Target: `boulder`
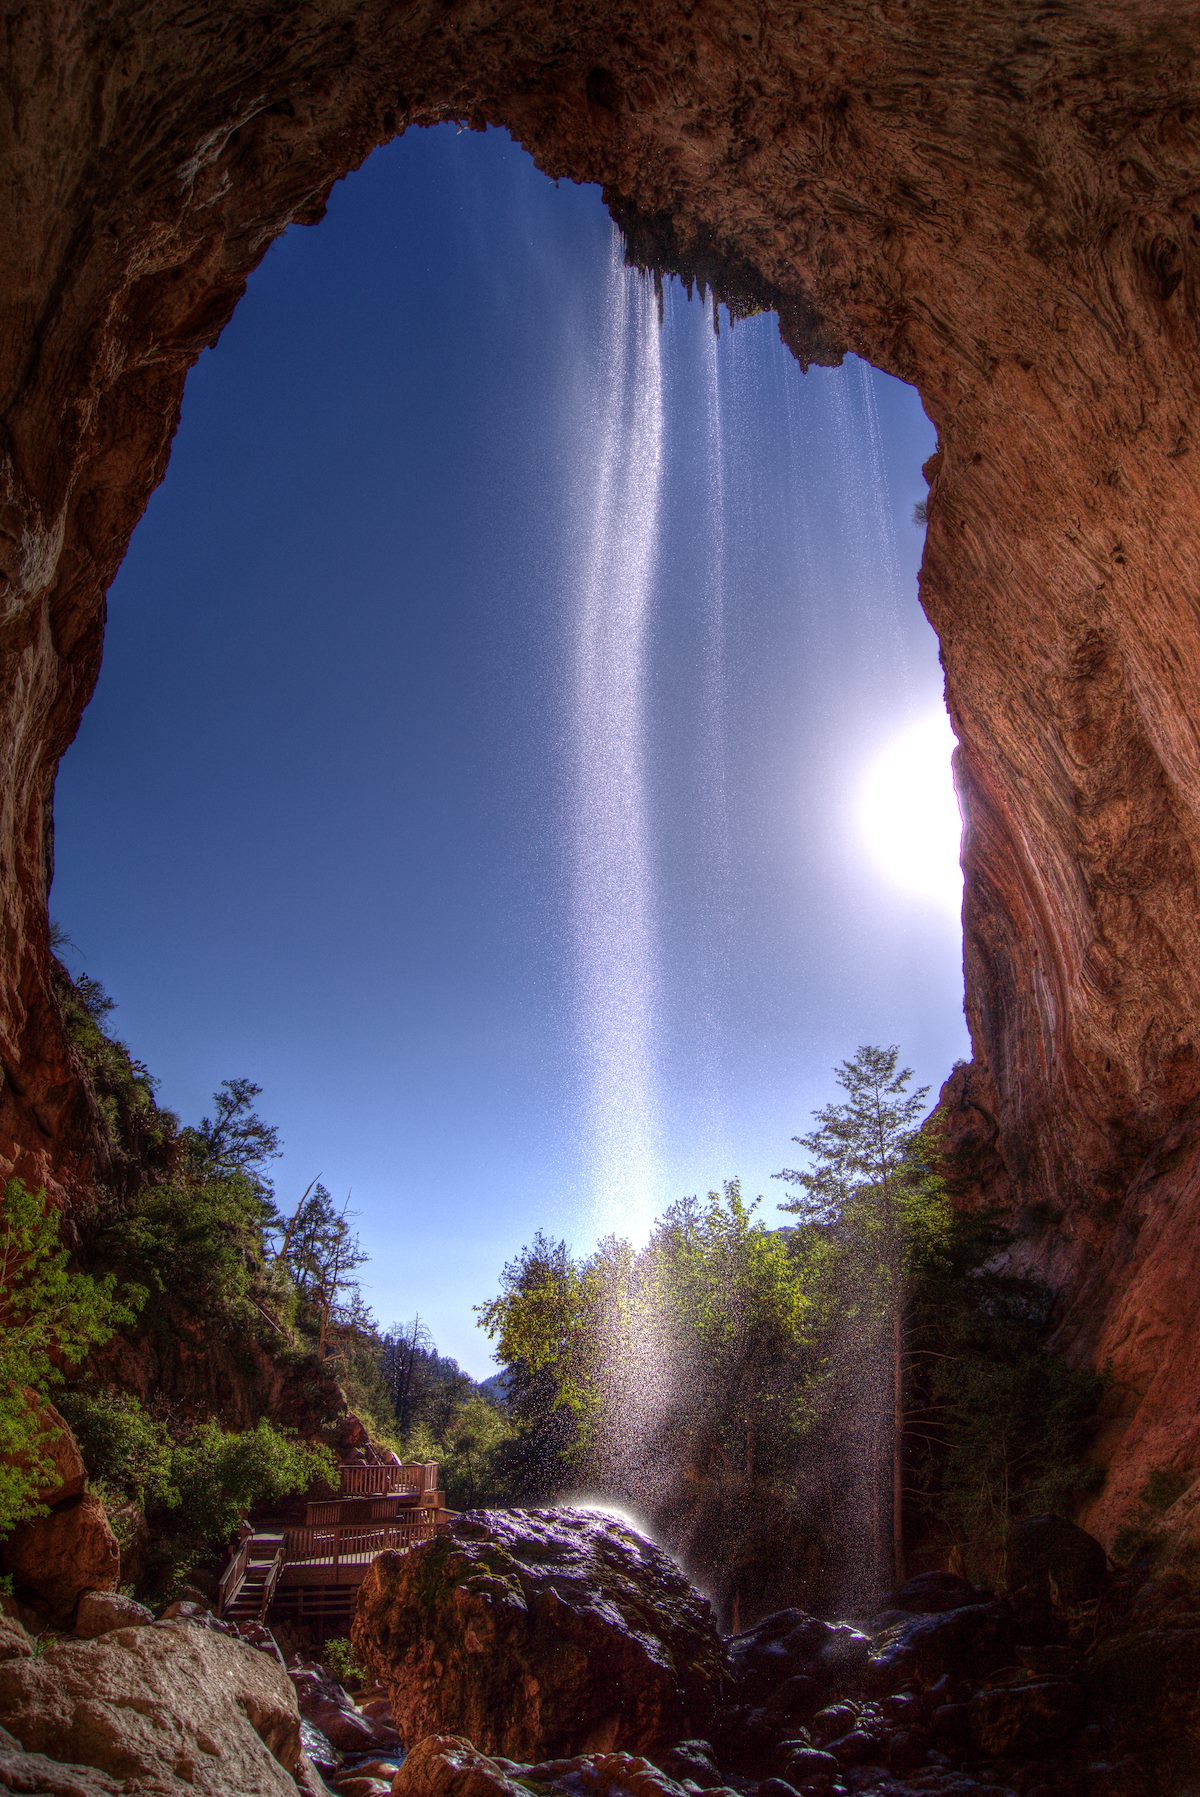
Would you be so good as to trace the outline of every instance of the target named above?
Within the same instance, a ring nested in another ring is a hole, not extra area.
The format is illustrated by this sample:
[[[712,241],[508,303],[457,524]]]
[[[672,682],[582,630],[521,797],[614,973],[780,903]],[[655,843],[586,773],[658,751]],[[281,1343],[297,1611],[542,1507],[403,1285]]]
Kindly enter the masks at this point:
[[[65,1764],[39,1753],[27,1753],[6,1730],[0,1728],[0,1791],[16,1797],[124,1797],[127,1786],[92,1767]]]
[[[382,1716],[368,1718],[360,1712],[343,1686],[315,1662],[290,1666],[287,1674],[295,1689],[301,1715],[313,1727],[340,1753],[371,1754],[384,1751],[398,1742],[395,1730]]]
[[[603,1752],[528,1764],[485,1754],[462,1737],[432,1737],[417,1743],[392,1784],[392,1797],[529,1797],[532,1790],[546,1797],[576,1797],[585,1791],[588,1797],[689,1797],[687,1788],[645,1758],[622,1752]],[[735,1797],[725,1786],[713,1790],[712,1797]]]
[[[89,1639],[100,1636],[118,1628],[140,1626],[154,1621],[151,1611],[131,1598],[112,1592],[88,1591],[80,1598],[75,1618],[74,1633],[78,1638]]]
[[[184,1625],[160,1624],[115,1630],[94,1639],[55,1641],[40,1655],[0,1663],[0,1715],[27,1755],[42,1755],[92,1770],[86,1792],[112,1790],[169,1797],[297,1797],[291,1773],[300,1760],[299,1715],[292,1689],[284,1673],[263,1655],[209,1631]],[[16,1790],[59,1790],[27,1783]],[[94,1777],[97,1772],[116,1782],[110,1785]]]
[[[1068,1609],[1097,1597],[1105,1586],[1108,1564],[1105,1549],[1088,1533],[1057,1515],[1045,1514],[1019,1521],[1009,1533],[1007,1544],[1008,1583],[1012,1592],[1031,1591],[1047,1596]]]
[[[49,1463],[39,1480],[36,1496],[39,1503],[52,1507],[83,1495],[86,1487],[87,1474],[84,1462],[70,1427],[52,1403],[30,1391],[25,1392],[30,1409],[35,1413],[41,1436],[38,1446],[39,1457]]]
[[[1090,1708],[1125,1751],[1144,1753],[1156,1768],[1161,1764],[1195,1769],[1195,1743],[1200,1737],[1200,1615],[1191,1626],[1166,1626],[1132,1630],[1104,1639],[1083,1663]]]
[[[977,1691],[967,1706],[970,1735],[973,1746],[981,1753],[994,1758],[1011,1755],[1032,1756],[1053,1751],[1077,1732],[1083,1717],[1084,1701],[1081,1687],[1067,1680],[1047,1679]]]
[[[871,1642],[866,1635],[848,1625],[822,1621],[796,1608],[773,1613],[725,1644],[734,1703],[753,1705],[764,1704],[788,1714],[817,1707],[834,1687],[841,1691],[855,1687],[870,1656]]]
[[[885,1603],[885,1609],[915,1614],[938,1614],[988,1601],[994,1595],[949,1571],[930,1571],[914,1576],[890,1594]]]
[[[668,1556],[621,1521],[596,1511],[558,1508],[516,1512],[469,1512],[455,1519],[447,1533],[406,1553],[385,1553],[374,1562],[362,1586],[351,1638],[358,1659],[388,1691],[399,1732],[408,1744],[437,1733],[464,1734],[483,1750],[526,1760],[620,1748],[635,1753],[707,1731],[723,1681],[722,1650],[711,1608]]]
[[[1013,1615],[1006,1603],[992,1602],[912,1618],[885,1631],[870,1658],[869,1671],[878,1688],[894,1689],[912,1680],[929,1687],[944,1677],[976,1679],[985,1677],[1013,1662],[1015,1651]]]
[[[34,1651],[33,1643],[28,1633],[17,1619],[0,1612],[0,1663],[13,1659],[31,1657]]]
[[[115,1590],[121,1555],[101,1501],[92,1495],[72,1498],[49,1513],[17,1525],[3,1548],[3,1570],[11,1576],[18,1597],[44,1607],[50,1621],[57,1626],[68,1626],[83,1592]]]

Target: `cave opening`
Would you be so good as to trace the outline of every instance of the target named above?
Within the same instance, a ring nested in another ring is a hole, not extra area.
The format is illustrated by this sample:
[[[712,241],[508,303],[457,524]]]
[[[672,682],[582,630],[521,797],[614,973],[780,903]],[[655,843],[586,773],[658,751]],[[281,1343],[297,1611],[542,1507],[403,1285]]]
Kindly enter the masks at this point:
[[[162,1081],[161,1100],[190,1118],[227,1074],[255,1077],[287,1147],[276,1183],[298,1194],[316,1173],[350,1194],[371,1263],[365,1289],[381,1319],[420,1310],[443,1349],[483,1374],[487,1350],[469,1320],[508,1255],[539,1226],[579,1238],[621,1221],[627,1205],[597,1216],[594,1117],[579,1043],[579,933],[569,842],[580,816],[572,609],[593,515],[613,292],[638,277],[614,268],[611,226],[595,189],[553,187],[506,135],[441,128],[403,136],[339,186],[317,231],[293,229],[270,252],[221,342],[193,372],[170,469],[112,590],[105,674],[58,782],[54,916],[72,941],[71,958],[112,990],[118,1030]],[[747,1194],[765,1191],[841,1061],[863,1040],[896,1041],[933,1086],[966,1051],[957,889],[945,846],[948,740],[935,641],[915,602],[924,462],[935,443],[914,391],[858,362],[802,375],[768,315],[733,322],[669,282],[659,326],[664,458],[656,507],[652,612],[645,624],[643,713],[652,874],[653,1146],[636,1234],[672,1199],[740,1174]],[[620,939],[608,938],[598,962],[620,961]]]

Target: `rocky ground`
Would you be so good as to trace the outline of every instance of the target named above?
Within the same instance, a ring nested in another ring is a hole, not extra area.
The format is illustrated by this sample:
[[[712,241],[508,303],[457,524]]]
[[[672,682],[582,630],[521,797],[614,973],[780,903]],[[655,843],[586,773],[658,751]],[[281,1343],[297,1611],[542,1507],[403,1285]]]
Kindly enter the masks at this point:
[[[1157,1797],[1200,1793],[1200,1594],[1183,1578],[1114,1571],[1093,1539],[1055,1517],[1024,1523],[1009,1540],[1009,1594],[1003,1598],[944,1571],[916,1576],[855,1626],[785,1609],[722,1641],[706,1602],[656,1547],[610,1517],[562,1509],[466,1515],[442,1541],[376,1562],[361,1598],[353,1640],[376,1683],[353,1698],[318,1662],[284,1658],[269,1629],[220,1623],[199,1603],[174,1604],[160,1620],[126,1598],[93,1592],[80,1599],[70,1632],[33,1638],[13,1615],[0,1617],[0,1790],[30,1797],[275,1797],[298,1789],[315,1797],[688,1797]]]

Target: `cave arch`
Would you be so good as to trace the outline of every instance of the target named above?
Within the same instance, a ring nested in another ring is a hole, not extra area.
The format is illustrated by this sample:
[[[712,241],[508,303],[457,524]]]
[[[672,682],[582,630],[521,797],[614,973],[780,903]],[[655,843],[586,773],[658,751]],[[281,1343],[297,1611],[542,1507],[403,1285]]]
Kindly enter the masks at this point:
[[[90,8],[13,14],[4,75],[5,330],[0,334],[3,593],[0,874],[7,955],[0,1010],[4,1160],[69,1191],[93,1153],[85,1105],[48,983],[46,915],[53,781],[100,665],[105,590],[167,458],[187,367],[220,330],[268,243],[291,221],[317,219],[333,181],[410,123],[504,124],[548,174],[600,182],[638,260],[706,278],[735,306],[772,305],[802,361],[856,352],[917,387],[938,430],[921,598],[941,641],[967,811],[965,964],[976,1069],[949,1093],[950,1121],[985,1184],[1025,1214],[1026,1253],[1070,1295],[1070,1331],[1080,1350],[1114,1358],[1122,1442],[1101,1517],[1113,1517],[1154,1464],[1196,1465],[1199,1309],[1190,1239],[1198,1139],[1200,737],[1193,718],[1200,677],[1200,520],[1193,427],[1200,139],[1195,34],[1172,0],[1122,10],[1094,0],[963,9],[953,0],[885,0],[869,10],[836,0],[806,10],[715,0],[689,5],[440,0],[399,13],[384,0],[305,0],[273,17],[240,0],[211,11]]]

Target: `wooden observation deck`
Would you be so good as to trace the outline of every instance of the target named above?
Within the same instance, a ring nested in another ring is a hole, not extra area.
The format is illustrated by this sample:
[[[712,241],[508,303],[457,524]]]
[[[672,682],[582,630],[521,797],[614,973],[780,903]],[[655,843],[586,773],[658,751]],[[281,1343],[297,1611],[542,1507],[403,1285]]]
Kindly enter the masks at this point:
[[[378,1553],[404,1549],[433,1537],[449,1516],[438,1483],[438,1463],[403,1464],[392,1456],[339,1466],[339,1497],[308,1502],[303,1524],[269,1523],[246,1531],[220,1580],[219,1615],[235,1620],[289,1620],[339,1626],[348,1624],[362,1579]]]

